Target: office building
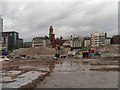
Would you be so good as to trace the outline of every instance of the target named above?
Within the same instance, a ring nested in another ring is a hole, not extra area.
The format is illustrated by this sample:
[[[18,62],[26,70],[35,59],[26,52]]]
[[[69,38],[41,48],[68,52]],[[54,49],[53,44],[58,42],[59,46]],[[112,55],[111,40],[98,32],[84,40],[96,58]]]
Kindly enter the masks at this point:
[[[91,47],[103,46],[107,44],[106,43],[107,33],[101,33],[96,30],[97,31],[93,31],[91,35]]]
[[[91,47],[91,43],[90,42],[91,38],[89,37],[84,37],[84,47],[89,48]]]
[[[32,42],[24,42],[23,46],[24,48],[28,48],[32,47]]]
[[[105,44],[107,45],[111,44],[111,38],[109,37],[108,36],[105,40]]]
[[[70,42],[71,50],[77,50],[82,48],[83,46],[84,38],[82,37],[76,36],[78,37],[74,37],[71,35],[69,40]]]
[[[7,50],[12,51],[15,49],[21,48],[22,46],[23,40],[21,39],[19,39],[19,33],[14,31],[9,31],[11,32],[2,32],[2,41],[3,47],[7,47],[6,51]]]
[[[34,39],[33,37],[32,43],[32,47],[47,47],[52,48],[52,43],[49,41],[50,40],[44,37],[35,37]]]
[[[114,35],[111,39],[111,44],[120,44],[120,35]]]
[[[19,38],[18,41],[18,48],[23,48],[23,39]]]

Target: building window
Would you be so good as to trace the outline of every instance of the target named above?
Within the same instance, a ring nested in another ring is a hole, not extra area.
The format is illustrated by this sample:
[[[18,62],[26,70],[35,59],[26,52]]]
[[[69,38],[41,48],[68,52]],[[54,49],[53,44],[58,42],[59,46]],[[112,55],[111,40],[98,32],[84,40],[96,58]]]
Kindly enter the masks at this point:
[[[10,36],[12,36],[12,33],[10,33]]]

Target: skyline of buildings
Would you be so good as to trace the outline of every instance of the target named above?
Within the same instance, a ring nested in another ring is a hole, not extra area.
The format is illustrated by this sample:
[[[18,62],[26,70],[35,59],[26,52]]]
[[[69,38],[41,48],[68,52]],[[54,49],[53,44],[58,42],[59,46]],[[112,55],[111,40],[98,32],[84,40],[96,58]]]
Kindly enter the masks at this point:
[[[12,32],[12,31],[18,32],[18,30],[15,30],[13,29],[13,30],[4,30],[4,28],[3,28],[3,18],[0,17],[0,25],[1,25],[0,30],[2,30],[4,32],[5,31],[5,32]],[[60,38],[56,35],[53,32],[53,28],[51,28],[51,31],[49,27],[49,36],[51,36],[52,38],[55,38],[56,37],[56,38]],[[86,34],[82,35],[81,34],[70,33],[69,35],[73,35],[73,36],[81,36],[81,37],[85,37],[86,36]],[[32,39],[31,40],[28,40],[26,41],[24,37],[24,42],[32,42]],[[64,39],[68,39],[69,38],[69,36],[65,36]],[[109,34],[107,35],[112,38],[114,35],[111,36],[109,36]],[[36,36],[34,36],[29,38],[35,38]],[[96,30],[92,30],[92,32]],[[62,32],[61,34],[65,32]],[[115,35],[118,35],[118,34],[115,34]],[[37,35],[37,37],[40,37]],[[55,43],[52,41],[52,43]],[[57,30],[55,30],[57,32]],[[108,32],[106,32],[107,34]],[[91,34],[89,33],[89,35]],[[44,35],[42,37],[44,37]],[[21,35],[22,36],[22,34]],[[68,31],[69,31],[69,30]],[[99,31],[99,30],[98,30]],[[46,32],[46,31],[45,31]],[[51,34],[50,34],[51,33]],[[88,34],[87,35],[88,35]],[[60,35],[61,36],[61,35]],[[53,47],[54,47],[54,46]]]
[[[69,34],[69,36],[63,37],[62,34],[61,34],[60,38],[62,36],[65,40],[66,39],[69,39],[69,37],[71,35],[76,37],[77,36],[84,37],[92,35],[90,34],[92,33],[81,35],[77,35],[79,34],[70,33],[72,34]],[[101,32],[104,33],[106,32],[108,34],[108,37],[112,38],[114,36],[119,35],[119,33],[111,36],[109,36],[109,33],[105,31],[105,32]],[[10,30],[4,31],[3,29],[3,32],[13,32],[11,31],[19,32],[16,30]],[[52,33],[54,34],[51,34],[51,36],[55,38],[55,37],[58,38],[59,38],[56,34]],[[46,36],[46,34],[42,36],[37,36],[39,35],[31,37],[32,38],[38,37],[42,37]],[[32,39],[27,41],[24,40],[24,42],[32,42]],[[92,32],[96,31],[100,31],[98,30],[92,30]],[[50,34],[48,35],[50,36]],[[49,27],[49,29],[50,29],[50,28]],[[57,30],[56,29],[56,31],[57,31]],[[68,29],[68,31],[69,31],[69,30]],[[45,32],[46,32],[46,31],[45,30]],[[64,33],[64,32],[63,31],[63,33]],[[21,33],[21,35],[22,35],[22,34]],[[23,37],[23,39],[24,39],[24,38]]]
[[[32,47],[47,47],[52,48],[52,44],[48,38],[44,37],[35,37],[37,38],[33,38],[32,43]]]
[[[21,48],[26,47],[37,47],[42,46],[52,48],[50,47],[54,48],[57,46],[55,45],[63,46],[67,48],[71,48],[71,50],[75,49],[79,49],[83,47],[87,47],[86,48],[90,47],[94,47],[107,45],[111,43],[112,44],[118,44],[119,42],[119,38],[120,36],[118,35],[114,36],[114,35],[111,37],[107,37],[107,33],[105,32],[93,31],[91,34],[83,36],[79,36],[71,33],[70,37],[66,38],[62,37],[62,32],[61,34],[61,37],[59,38],[58,39],[57,35],[56,36],[55,35],[54,31],[55,32],[52,25],[51,27],[50,25],[48,32],[49,32],[48,36],[44,35],[44,37],[38,37],[34,36],[33,40],[31,40],[31,43],[24,42],[22,38],[19,37],[19,32],[11,31],[4,32],[3,27],[3,20],[0,16],[0,28],[1,32],[0,37],[1,35],[0,49],[3,50],[7,50],[5,51],[9,50],[12,51],[12,50]],[[54,37],[57,37],[57,38],[56,38]],[[27,45],[24,45],[25,44]]]
[[[70,35],[83,37],[90,36],[92,34],[90,33],[97,30],[92,30],[89,34],[85,34],[83,35],[71,33],[67,36],[63,37],[65,36],[62,36],[62,34],[59,36],[58,37],[56,33],[54,36],[56,38],[60,38],[61,36],[65,39],[68,39]],[[29,40],[25,40],[25,38],[21,37],[22,35],[23,34],[16,30],[3,30],[3,32],[13,32],[11,31],[19,32],[20,33],[20,37],[24,39],[24,42],[32,42],[32,40],[33,38],[38,37],[42,37],[46,36],[46,34],[42,35],[38,35],[30,37],[32,39]],[[119,34],[114,34],[110,36],[109,34],[110,33],[105,31],[108,35],[108,37],[112,38],[113,36],[118,35],[120,34],[118,33]],[[98,29],[97,31],[99,31]],[[63,31],[62,33],[64,33]],[[57,31],[57,30],[56,29],[56,31]],[[69,30],[68,29],[68,31],[69,31]],[[46,31],[45,30],[45,32],[46,32]],[[49,36],[49,35],[48,34],[48,36]]]
[[[44,36],[48,30],[50,25],[54,26],[54,33],[56,34],[55,37],[58,38],[62,35],[66,39],[72,34],[83,36],[92,32],[92,30],[98,30],[101,32],[105,32],[109,33],[108,36],[112,36],[112,34],[117,34],[118,28],[117,23],[118,21],[117,16],[118,18],[117,9],[117,2],[116,4],[110,3],[99,3],[99,2],[95,5],[96,2],[89,3],[91,4],[89,7],[85,4],[87,3],[63,3],[65,4],[56,3],[52,2],[54,3],[31,3],[29,6],[29,3],[24,4],[20,3],[4,3],[4,16],[3,14],[4,20],[4,31],[11,30],[16,30],[16,32],[18,32],[22,33],[21,36],[23,39],[24,37],[24,41],[31,41],[34,37],[35,36],[40,37],[38,36],[44,37]],[[12,10],[17,14],[11,15],[13,13]],[[30,7],[28,8],[23,8],[25,7]],[[28,34],[30,35],[26,35],[26,33]],[[38,7],[35,6],[37,5]],[[63,7],[60,6],[62,5]],[[73,8],[76,7],[75,9]],[[113,7],[115,8],[110,8]],[[47,8],[46,6],[47,4]]]
[[[11,32],[12,31],[18,32],[18,30],[15,30],[13,29],[13,30],[3,30],[3,18],[0,17],[0,25],[1,25],[0,30],[5,31],[5,32]],[[51,32],[50,32],[50,28],[49,28],[49,36],[54,37],[54,38],[56,37],[56,38],[59,38],[57,34],[55,36],[53,32],[53,30],[52,30],[53,28],[51,28]],[[81,36],[82,37],[86,36],[86,34],[82,35],[81,34],[70,33],[70,35],[73,35],[74,36],[75,35],[75,36]],[[24,42],[31,42],[32,41],[32,39],[27,41],[25,40],[25,38],[24,38]],[[68,39],[69,36],[65,36],[64,39]],[[33,38],[36,37],[36,36],[34,36],[29,38]],[[113,35],[112,36],[109,36],[109,34],[108,35],[109,37],[113,37]],[[65,32],[62,32],[61,34]],[[118,35],[118,34],[115,34],[115,35]],[[40,37],[37,35],[37,37]],[[55,30],[57,32],[57,30]],[[106,32],[107,34],[108,32]],[[89,33],[89,35],[91,34]],[[44,35],[42,37],[44,37]],[[22,34],[21,34],[22,37]],[[69,31],[69,29],[68,30]],[[94,30],[93,30],[94,31]],[[99,31],[99,30],[98,30]],[[46,32],[46,31],[45,31]],[[50,33],[51,33],[51,34]],[[61,36],[61,35],[60,35]],[[54,43],[54,42],[53,42]]]
[[[51,48],[55,48],[57,46],[55,45],[66,47],[64,48],[68,48],[72,50],[77,50],[83,48],[83,47],[88,48],[94,47],[103,46],[110,44],[116,44],[120,43],[119,41],[120,39],[120,35],[113,36],[111,39],[111,37],[107,37],[107,33],[100,32],[96,31],[92,32],[91,35],[87,35],[83,37],[72,35],[67,39],[65,39],[61,36],[60,38],[55,38],[55,34],[53,32],[53,28],[51,25],[48,31],[49,31],[49,37],[45,35],[44,37],[37,37],[33,38],[32,42],[30,43],[24,42],[28,45],[26,47],[24,44],[23,39],[19,38],[19,33],[17,32],[11,31],[13,32],[2,32],[2,47],[3,49],[0,48],[2,50],[6,50],[6,51],[8,50],[13,51],[15,49],[23,48],[36,47],[40,47],[42,46]]]

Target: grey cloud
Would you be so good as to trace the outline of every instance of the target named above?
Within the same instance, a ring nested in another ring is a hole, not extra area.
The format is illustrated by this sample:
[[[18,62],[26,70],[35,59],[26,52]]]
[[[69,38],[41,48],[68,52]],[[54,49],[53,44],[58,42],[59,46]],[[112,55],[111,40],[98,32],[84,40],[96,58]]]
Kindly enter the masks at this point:
[[[9,3],[10,2],[4,2],[3,5],[4,26],[4,29],[5,31],[13,29],[19,32],[21,37],[25,40],[23,41],[31,41],[33,37],[37,36],[41,36],[48,35],[48,30],[50,25],[53,25],[55,34],[56,34],[56,37],[60,37],[61,35],[66,38],[67,37],[72,34],[81,35],[90,34],[92,30],[96,30],[96,29],[102,32],[108,32],[110,36],[111,36],[118,33],[117,26],[117,22],[118,18],[117,13],[118,15],[117,6],[117,2],[100,2],[94,3],[94,2],[90,4],[85,2],[75,2],[69,3],[61,2],[63,3],[51,2],[31,2],[17,3],[13,2]],[[113,31],[114,29],[114,33]]]

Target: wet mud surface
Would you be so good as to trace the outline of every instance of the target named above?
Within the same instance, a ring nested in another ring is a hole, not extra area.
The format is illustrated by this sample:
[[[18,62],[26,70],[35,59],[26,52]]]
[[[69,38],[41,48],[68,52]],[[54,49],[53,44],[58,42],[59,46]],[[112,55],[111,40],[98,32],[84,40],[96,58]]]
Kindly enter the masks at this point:
[[[118,86],[118,72],[115,68],[114,72],[113,70],[106,70],[106,68],[110,68],[114,66],[115,67],[116,67],[117,69],[118,65],[107,65],[109,66],[103,65],[91,65],[90,63],[95,61],[99,61],[99,59],[95,60],[97,59],[73,59],[69,58],[64,60],[59,59],[55,64],[55,69],[54,67],[52,74],[51,72],[50,76],[46,77],[46,79],[36,87],[39,88],[117,88]],[[101,68],[104,67],[103,70],[99,71],[101,70],[90,70],[94,68],[95,69],[99,69]],[[104,64],[106,61],[107,60],[103,60]],[[115,62],[117,61],[113,61],[111,62]],[[84,62],[86,63],[83,63]]]
[[[8,87],[8,88],[14,85],[15,88],[57,88],[117,88],[118,86],[118,70],[119,72],[118,64],[117,60],[98,59],[85,59],[67,58],[61,58],[56,60],[49,58],[48,59],[40,60],[42,59],[22,60],[18,60],[11,62],[6,62],[2,63],[2,68],[0,74],[1,79],[0,82],[4,88]]]

